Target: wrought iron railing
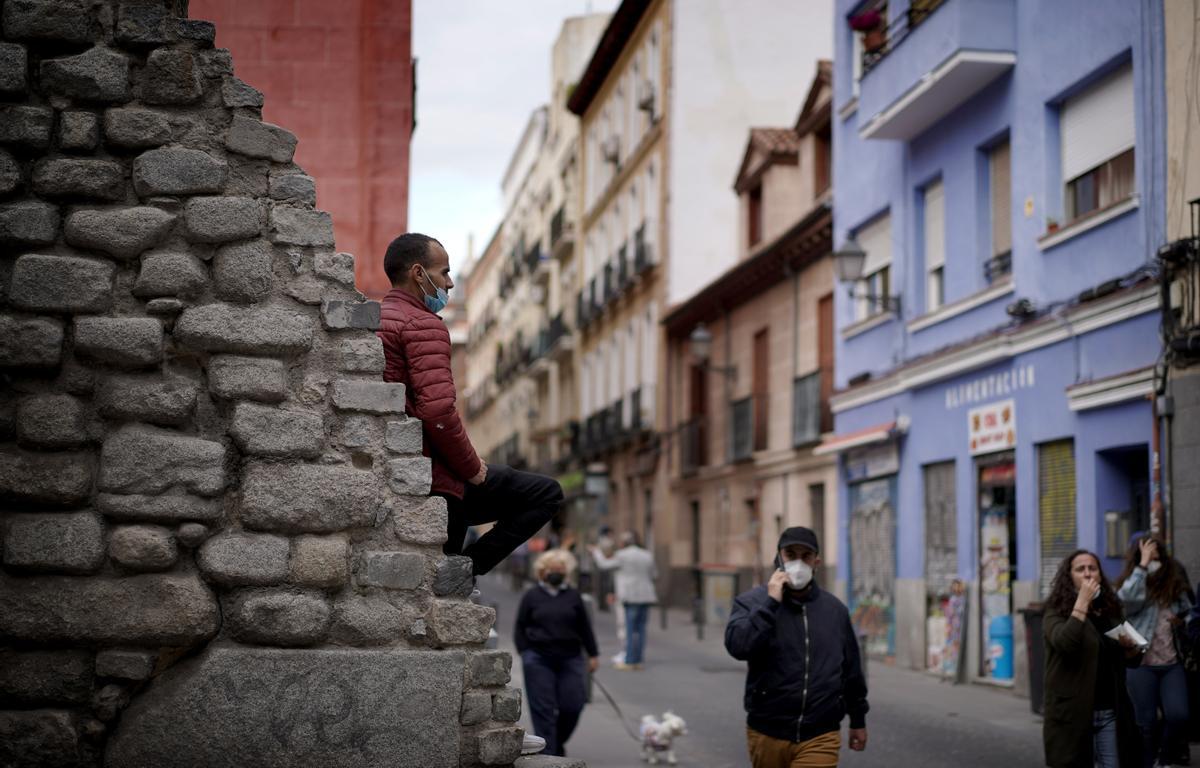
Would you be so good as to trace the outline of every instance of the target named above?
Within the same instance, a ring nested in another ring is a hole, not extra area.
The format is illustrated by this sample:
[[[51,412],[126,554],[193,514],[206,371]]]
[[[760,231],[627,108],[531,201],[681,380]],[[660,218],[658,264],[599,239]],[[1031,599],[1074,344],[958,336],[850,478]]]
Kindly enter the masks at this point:
[[[653,256],[651,244],[646,241],[646,224],[644,224],[635,231],[633,265],[633,273],[639,275],[649,269],[653,264]]]
[[[821,374],[819,371],[793,380],[793,446],[800,446],[813,443],[820,439],[822,428],[822,407],[820,387]]]
[[[684,476],[692,474],[707,463],[706,436],[706,427],[704,418],[697,416],[684,423],[680,430],[681,462],[681,471]]]
[[[1005,277],[1011,274],[1012,268],[1012,256],[1011,250],[995,255],[986,261],[983,266],[985,279],[989,285],[994,284]]]
[[[901,13],[884,29],[877,43],[867,44],[873,39],[872,35],[880,30],[865,31],[862,59],[862,75],[864,76],[879,63],[905,39],[932,15],[946,0],[912,0],[908,9]]]
[[[566,215],[565,205],[559,207],[551,219],[550,232],[550,246],[551,250],[555,249],[566,232]]]
[[[742,461],[750,458],[753,452],[754,444],[754,397],[747,397],[731,403],[730,408],[729,458],[731,462]]]

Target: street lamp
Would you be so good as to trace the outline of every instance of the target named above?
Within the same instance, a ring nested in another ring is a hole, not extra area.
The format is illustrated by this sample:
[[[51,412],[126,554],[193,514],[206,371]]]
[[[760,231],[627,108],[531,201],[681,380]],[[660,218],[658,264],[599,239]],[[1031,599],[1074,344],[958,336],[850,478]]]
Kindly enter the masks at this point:
[[[893,309],[898,312],[900,307],[900,295],[877,295],[873,293],[854,293],[853,284],[862,280],[867,254],[852,235],[845,240],[841,249],[833,253],[835,274],[840,283],[847,283],[847,294],[852,298],[864,300],[883,309]]]
[[[707,329],[703,323],[699,323],[689,336],[689,345],[691,354],[696,363],[703,367],[722,373],[731,378],[736,377],[736,366],[722,366],[711,364],[711,358],[712,334]]]

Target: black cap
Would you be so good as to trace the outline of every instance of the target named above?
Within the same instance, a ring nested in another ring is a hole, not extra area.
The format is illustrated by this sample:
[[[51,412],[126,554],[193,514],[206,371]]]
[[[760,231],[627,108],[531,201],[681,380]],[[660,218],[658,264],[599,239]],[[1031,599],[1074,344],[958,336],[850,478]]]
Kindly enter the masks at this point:
[[[797,526],[788,528],[784,530],[780,537],[777,549],[781,550],[790,545],[800,545],[806,547],[814,552],[819,554],[819,546],[816,534],[810,529],[806,527]]]

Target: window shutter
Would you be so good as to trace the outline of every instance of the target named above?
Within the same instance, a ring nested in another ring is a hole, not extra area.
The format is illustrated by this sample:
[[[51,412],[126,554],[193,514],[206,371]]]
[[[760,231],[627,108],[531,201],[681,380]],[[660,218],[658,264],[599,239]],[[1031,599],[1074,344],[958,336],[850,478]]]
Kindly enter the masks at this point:
[[[856,234],[856,238],[860,246],[867,254],[864,265],[863,272],[864,277],[869,276],[891,263],[890,215],[885,214],[860,229]]]
[[[1038,475],[1041,590],[1042,598],[1048,595],[1051,583],[1062,559],[1077,547],[1076,515],[1076,479],[1073,441],[1069,439],[1037,445]]]
[[[937,598],[950,593],[952,583],[958,574],[957,535],[957,509],[955,485],[955,463],[952,461],[928,465],[923,468],[925,501],[926,557],[925,577],[927,595]]]
[[[1011,145],[1006,141],[992,149],[989,155],[989,179],[991,203],[991,224],[992,256],[1011,251],[1012,246],[1011,183]]]
[[[1063,183],[1069,182],[1115,156],[1133,147],[1135,143],[1134,94],[1132,65],[1126,65],[1080,94],[1069,99],[1063,104],[1060,115],[1060,127]]]
[[[927,272],[944,266],[945,254],[944,193],[942,183],[938,181],[930,185],[925,189],[924,198],[924,229],[925,263]]]

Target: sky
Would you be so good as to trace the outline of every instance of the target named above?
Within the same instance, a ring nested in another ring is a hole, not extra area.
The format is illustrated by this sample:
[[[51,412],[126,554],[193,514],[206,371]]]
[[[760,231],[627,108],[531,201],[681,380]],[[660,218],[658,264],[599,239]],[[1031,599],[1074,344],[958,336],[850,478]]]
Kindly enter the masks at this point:
[[[413,0],[413,49],[417,62],[416,130],[412,143],[408,228],[437,238],[446,246],[455,272],[466,263],[468,234],[473,233],[477,255],[485,246],[503,216],[500,181],[532,110],[549,100],[551,47],[565,18],[590,12],[613,12],[619,0]]]

